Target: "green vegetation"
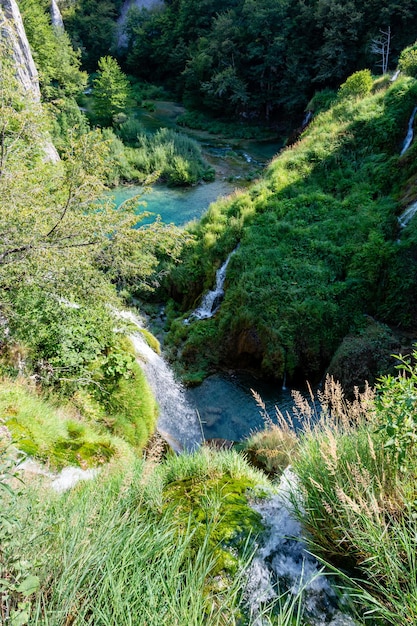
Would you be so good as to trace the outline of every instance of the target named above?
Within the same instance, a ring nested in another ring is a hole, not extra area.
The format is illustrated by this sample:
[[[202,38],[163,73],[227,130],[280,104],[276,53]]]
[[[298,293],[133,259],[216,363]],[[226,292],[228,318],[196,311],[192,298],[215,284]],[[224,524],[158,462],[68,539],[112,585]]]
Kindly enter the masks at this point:
[[[338,93],[341,99],[348,97],[364,97],[371,92],[373,85],[373,79],[369,70],[362,70],[351,75],[341,86]]]
[[[155,440],[144,461],[124,456],[101,468],[100,477],[60,496],[46,490],[48,478],[25,476],[18,493],[12,488],[17,465],[8,446],[0,449],[0,519],[4,519],[0,552],[2,617],[20,613],[22,625],[65,624],[70,617],[76,625],[89,619],[114,624],[138,624],[137,615],[151,624],[171,624],[173,617],[181,624],[252,624],[245,601],[245,571],[251,561],[258,532],[262,532],[259,515],[248,506],[248,498],[264,497],[273,490],[270,481],[235,451],[212,451],[205,448],[193,454],[173,455],[161,460],[161,441]],[[250,438],[242,451],[267,469],[272,478],[279,477],[289,461],[297,478],[290,496],[296,514],[306,530],[310,550],[324,560],[336,576],[343,593],[348,592],[356,606],[359,624],[413,624],[417,616],[415,598],[416,468],[415,425],[417,377],[417,367],[402,358],[399,376],[382,378],[375,392],[368,387],[348,403],[339,384],[328,378],[319,396],[320,408],[294,391],[295,413],[304,426],[296,435],[278,410],[278,424],[265,415],[268,429]],[[300,595],[280,596],[262,610],[264,618],[277,625],[306,626]],[[18,398],[22,405],[27,391],[11,386],[8,401]],[[387,421],[394,407],[400,407],[396,414],[405,419]],[[397,434],[398,445],[392,446],[392,426]],[[402,462],[397,450],[405,450],[406,465]]]
[[[167,626],[171,623],[201,625],[239,624],[243,617],[244,568],[250,560],[255,537],[249,521],[257,516],[248,506],[244,493],[248,487],[257,488],[268,483],[261,474],[254,471],[235,453],[211,453],[206,450],[189,457],[173,458],[155,466],[158,454],[155,448],[145,463],[139,461],[102,470],[100,479],[81,485],[68,494],[59,496],[49,493],[45,498],[45,488],[35,482],[22,489],[17,502],[2,490],[1,516],[6,513],[12,524],[11,512],[20,528],[1,547],[2,586],[9,579],[7,591],[1,586],[1,613],[22,607],[23,586],[18,587],[11,550],[17,555],[25,554],[26,568],[37,584],[26,595],[26,618],[19,623],[61,625],[70,620],[74,623],[140,624],[144,618],[148,624]],[[200,496],[194,496],[199,485]]]
[[[271,421],[266,430],[250,438],[246,444],[250,457],[272,475],[280,475],[289,460],[297,481],[293,485],[291,499],[297,516],[303,525],[311,551],[329,565],[332,571],[341,577],[341,588],[351,596],[364,623],[414,624],[417,619],[415,542],[416,524],[416,438],[417,382],[416,353],[413,352],[414,363],[400,357],[399,374],[382,378],[374,391],[367,386],[362,394],[357,392],[352,401],[347,401],[340,385],[328,377],[315,402],[313,396],[306,399],[298,392],[293,392],[296,417],[304,426],[296,435],[278,410],[278,422]]]
[[[355,567],[359,574],[355,583],[346,578],[346,585],[374,619],[383,619],[387,624],[414,623],[417,617],[415,552],[413,546],[416,529],[415,502],[416,459],[414,446],[410,440],[416,433],[413,416],[416,410],[416,369],[410,367],[405,377],[401,374],[394,380],[390,378],[384,379],[378,387],[375,406],[369,390],[350,404],[345,403],[340,388],[328,384],[321,399],[324,410],[318,423],[312,426],[311,431],[302,436],[294,470],[299,479],[303,502],[303,507],[294,497],[294,503],[311,539],[314,552],[343,569]],[[398,402],[404,417],[403,421],[390,418],[392,407]],[[407,467],[401,460],[400,450],[407,453]],[[393,428],[398,435],[394,444],[392,438]]]
[[[399,59],[399,69],[409,76],[417,77],[417,48],[415,44],[404,49],[401,53]]]
[[[60,407],[42,399],[35,390],[22,382],[13,382],[9,380],[2,380],[0,388],[0,413],[8,430],[21,451],[40,461],[47,462],[53,468],[59,469],[67,465],[95,466],[107,462],[116,455],[126,454],[127,447],[123,440],[112,436],[103,425],[100,429],[99,420],[88,422],[82,414],[77,414],[74,407]],[[100,417],[99,406],[96,411]]]
[[[135,167],[146,175],[159,171],[161,179],[174,186],[178,186],[195,184],[201,180],[210,181],[214,179],[214,170],[204,162],[201,153],[201,149],[197,142],[183,134],[167,129],[160,129],[153,135],[141,134],[137,136],[137,147],[132,155]]]
[[[307,4],[285,0],[206,0],[197,4],[192,0],[170,0],[152,11],[131,9],[127,25],[128,48],[120,52],[130,72],[141,79],[167,86],[187,107],[206,111],[218,117],[240,118],[246,121],[279,120],[282,114],[297,121],[316,89],[337,88],[352,73],[367,67],[376,73],[380,71],[381,55],[374,52],[373,42],[381,41],[381,33],[390,27],[391,37],[388,53],[388,69],[394,69],[402,49],[417,39],[416,21],[417,9],[413,0],[387,0],[383,6],[373,1],[353,0],[347,4],[333,0],[313,0]],[[80,32],[84,27],[84,8],[88,2],[78,0],[73,12],[78,18]]]
[[[171,278],[177,302],[170,309],[168,341],[175,359],[180,359],[185,377],[203,376],[222,365],[252,368],[265,376],[283,379],[284,371],[294,379],[319,379],[344,336],[361,333],[365,342],[369,316],[387,324],[413,330],[416,317],[415,301],[416,237],[413,222],[399,234],[397,216],[415,197],[415,144],[403,157],[398,155],[417,96],[417,84],[413,78],[403,77],[388,87],[362,97],[346,98],[339,96],[316,117],[297,143],[283,151],[270,165],[263,179],[249,190],[218,201],[192,230],[195,240],[184,251],[182,264],[173,271]],[[239,241],[239,247],[228,265],[224,300],[215,318],[183,324],[180,315],[196,306],[203,292],[214,285],[215,272]]]
[[[126,76],[122,72],[118,63],[115,59],[110,56],[106,56],[99,59],[97,75],[93,82],[93,109],[95,118],[101,126],[110,126],[115,121],[116,117],[125,113],[127,106],[129,95],[129,82]]]
[[[51,120],[53,137],[56,146],[61,152],[68,144],[68,131],[77,127],[77,132],[86,132],[88,126],[86,118],[79,108],[77,103],[87,84],[87,74],[80,70],[80,54],[73,49],[67,33],[59,29],[50,28],[49,3],[40,2],[35,0],[19,0],[19,6],[35,63],[38,70],[41,93]]]
[[[417,620],[415,539],[416,531],[417,352],[400,362],[401,374],[381,378],[376,387],[345,400],[340,385],[328,381],[319,396],[321,410],[295,392],[296,416],[306,427],[296,434],[278,411],[279,421],[241,445],[245,453],[201,451],[162,459],[161,441],[149,445],[158,410],[128,338],[131,328],[114,312],[130,294],[152,290],[164,275],[164,286],[176,299],[169,303],[170,347],[194,382],[219,365],[247,367],[273,378],[319,377],[344,337],[361,342],[382,364],[393,337],[381,322],[415,332],[417,242],[414,222],[400,231],[396,216],[417,197],[416,143],[400,158],[401,142],[417,98],[413,48],[405,50],[400,61],[406,76],[389,85],[386,78],[374,82],[363,66],[369,37],[390,21],[396,46],[412,41],[414,2],[353,3],[311,2],[311,6],[268,0],[205,1],[169,0],[161,10],[131,13],[126,65],[147,80],[153,72],[194,105],[246,120],[269,119],[286,108],[304,109],[313,84],[334,86],[346,79],[339,91],[318,92],[307,107],[317,114],[307,130],[271,164],[263,180],[247,190],[212,205],[206,216],[186,233],[159,223],[141,229],[131,201],[116,209],[106,200],[106,182],[159,175],[172,184],[192,184],[211,177],[194,142],[166,129],[145,137],[132,111],[127,79],[107,50],[120,2],[80,0],[67,6],[66,18],[91,70],[103,56],[94,85],[97,121],[114,127],[91,131],[75,103],[86,81],[65,34],[50,30],[46,4],[33,0],[20,1],[40,73],[44,106],[25,100],[6,55],[1,67],[0,257],[0,621],[8,626],[80,626],[84,624],[239,625],[252,623],[245,600],[245,571],[253,555],[262,523],[249,502],[275,489],[265,475],[251,467],[243,455],[274,478],[291,462],[298,481],[292,495],[293,506],[308,535],[311,550],[337,572],[365,622],[413,623]],[[19,455],[14,446],[51,468],[100,466],[99,478],[59,496],[50,490],[50,476],[17,477]],[[191,320],[189,312],[213,283],[215,270],[240,242],[228,268],[225,297],[218,315],[210,320]],[[277,585],[277,599],[262,609],[265,623],[296,626],[303,624],[300,594],[283,597]],[[59,163],[45,161],[45,143],[51,128],[62,155]],[[148,344],[158,350],[156,338],[144,331]],[[131,98],[143,99],[146,90],[138,87]]]

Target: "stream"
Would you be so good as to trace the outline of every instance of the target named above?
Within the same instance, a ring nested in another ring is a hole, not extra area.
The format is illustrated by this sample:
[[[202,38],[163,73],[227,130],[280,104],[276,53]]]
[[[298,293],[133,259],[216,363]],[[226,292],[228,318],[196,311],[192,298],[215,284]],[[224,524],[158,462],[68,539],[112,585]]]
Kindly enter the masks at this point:
[[[186,132],[200,143],[204,158],[216,169],[216,180],[210,183],[204,183],[188,188],[175,188],[160,184],[155,185],[150,192],[138,199],[138,213],[146,211],[151,214],[140,221],[139,226],[152,223],[159,214],[163,222],[172,223],[179,226],[200,218],[214,201],[220,197],[228,195],[245,184],[246,179],[261,171],[282,146],[276,141],[232,140],[210,135],[202,131],[187,131],[180,127],[179,132]],[[201,423],[199,433],[201,439],[201,429],[205,439],[218,438],[238,441],[248,437],[251,433],[264,427],[264,421],[251,392],[251,388],[261,395],[271,416],[274,417],[274,407],[277,403],[281,410],[291,412],[292,402],[291,393],[280,386],[255,379],[243,372],[231,372],[210,376],[200,386],[183,391],[195,414],[198,414]],[[162,127],[175,128],[176,119],[185,109],[176,103],[157,101],[154,111],[141,110],[138,116],[146,132],[155,132]],[[111,192],[117,206],[126,200],[143,192],[140,186],[121,186]],[[191,448],[192,444],[183,431],[170,433],[182,447]],[[164,371],[161,384],[166,388],[167,381],[163,363],[147,354],[147,368],[152,360],[153,366]],[[155,371],[152,375],[152,385],[157,395],[158,382],[154,380]],[[160,422],[159,428],[166,433],[168,427]],[[165,406],[162,411],[166,415],[168,411]],[[146,207],[139,203],[146,202]],[[173,379],[169,384],[175,384]]]

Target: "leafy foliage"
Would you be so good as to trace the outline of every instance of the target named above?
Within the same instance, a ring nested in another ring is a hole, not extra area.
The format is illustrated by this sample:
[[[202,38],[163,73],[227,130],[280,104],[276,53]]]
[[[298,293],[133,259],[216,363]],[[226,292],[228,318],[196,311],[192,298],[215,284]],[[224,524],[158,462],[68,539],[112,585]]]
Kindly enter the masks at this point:
[[[128,45],[126,61],[129,71],[144,80],[163,83],[180,96],[188,106],[208,110],[220,116],[242,116],[246,119],[278,119],[281,113],[302,115],[302,111],[316,89],[335,88],[353,72],[368,67],[377,72],[379,60],[373,53],[371,42],[390,26],[392,35],[390,60],[394,66],[402,49],[416,39],[415,19],[417,10],[413,0],[385,2],[383,6],[374,1],[352,0],[342,3],[331,0],[314,0],[308,3],[270,0],[229,0],[221,3],[216,0],[207,0],[196,5],[190,0],[176,0],[152,11],[131,10],[127,29]]]
[[[93,82],[93,108],[96,120],[100,125],[105,126],[112,125],[117,115],[125,112],[130,92],[130,87],[128,79],[121,70],[117,60],[109,56],[99,58],[97,75]]]
[[[391,376],[384,377],[377,386],[378,393],[376,403],[377,412],[381,424],[380,430],[385,436],[384,446],[392,453],[400,470],[404,472],[415,466],[416,458],[417,430],[417,369],[410,359],[399,357],[401,364],[397,366],[402,372],[395,377]],[[414,364],[417,357],[417,352],[415,350],[413,355]]]
[[[77,101],[87,84],[87,74],[80,70],[80,54],[73,49],[68,35],[63,29],[55,29],[51,27],[49,15],[49,5],[37,0],[20,0],[19,6],[35,63],[38,70],[40,86],[43,101],[47,104],[53,123],[54,142],[61,151],[67,143],[67,131],[71,128],[77,126],[80,132],[87,130],[86,118],[79,108]]]
[[[401,52],[399,59],[399,68],[406,74],[410,76],[417,77],[417,45],[415,44],[406,48]]]
[[[34,564],[27,559],[23,549],[17,545],[16,536],[21,530],[21,525],[17,511],[18,511],[17,499],[19,494],[18,489],[12,487],[12,482],[18,480],[18,474],[17,470],[18,462],[13,456],[12,449],[5,442],[0,433],[0,567],[0,616],[2,624],[10,624],[18,626],[24,626],[29,623],[31,611],[31,601],[33,594],[39,590],[41,580],[34,573]]]
[[[373,79],[369,70],[362,70],[351,75],[341,86],[338,93],[340,98],[353,97],[363,97],[370,93],[373,85]]]

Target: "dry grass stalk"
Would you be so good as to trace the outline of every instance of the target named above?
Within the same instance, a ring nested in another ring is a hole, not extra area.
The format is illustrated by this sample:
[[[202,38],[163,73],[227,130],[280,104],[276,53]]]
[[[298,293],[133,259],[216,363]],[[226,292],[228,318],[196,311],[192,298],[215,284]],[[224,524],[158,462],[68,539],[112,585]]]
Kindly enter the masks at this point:
[[[157,431],[153,436],[144,454],[145,462],[140,483],[143,487],[147,484],[155,469],[162,459],[165,448],[165,441]]]
[[[260,413],[264,421],[266,427],[271,429],[274,425],[274,424],[266,408],[266,406],[259,393],[255,391],[255,390],[251,388],[250,390],[256,402],[256,403],[261,410]]]

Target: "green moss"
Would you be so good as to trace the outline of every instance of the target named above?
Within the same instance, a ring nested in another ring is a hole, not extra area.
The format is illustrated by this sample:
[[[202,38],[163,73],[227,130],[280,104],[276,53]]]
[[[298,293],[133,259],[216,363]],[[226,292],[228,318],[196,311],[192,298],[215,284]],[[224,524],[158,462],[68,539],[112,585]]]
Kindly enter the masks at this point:
[[[128,378],[121,378],[106,402],[107,411],[111,420],[111,428],[113,433],[126,440],[138,450],[142,450],[155,430],[157,414],[157,406],[151,390],[143,372],[137,363],[133,363],[131,369],[132,375]]]
[[[38,396],[36,392],[23,384],[9,381],[3,381],[0,386],[0,413],[18,448],[27,454],[45,462],[49,462],[52,467],[60,468],[65,465],[86,465],[90,466],[110,460],[114,455],[123,453],[123,445],[110,435],[103,427],[79,421],[81,417],[75,419],[69,407],[62,409],[57,408],[50,402]]]
[[[162,353],[161,352],[161,349],[160,344],[158,340],[151,332],[146,329],[140,327],[139,331],[142,335],[149,346],[150,347],[158,354]]]
[[[186,526],[190,521],[195,530],[193,541],[194,549],[203,542],[210,526],[210,542],[217,560],[216,572],[224,571],[235,573],[238,563],[238,555],[245,547],[249,537],[253,537],[262,530],[261,516],[248,505],[247,492],[255,487],[254,481],[244,477],[234,478],[226,474],[221,476],[208,479],[202,481],[190,478],[170,483],[164,490],[165,508],[171,510],[174,518],[181,527]],[[230,551],[231,547],[236,550],[236,557]]]

